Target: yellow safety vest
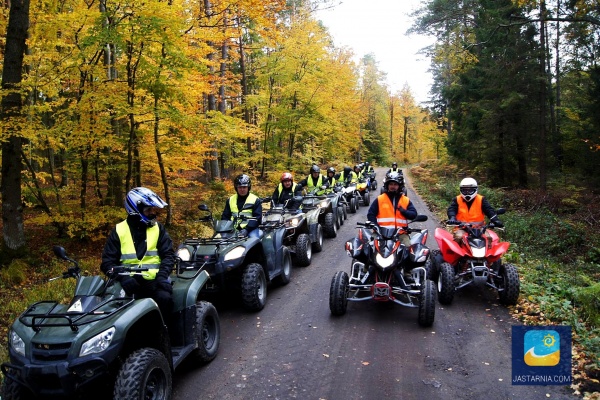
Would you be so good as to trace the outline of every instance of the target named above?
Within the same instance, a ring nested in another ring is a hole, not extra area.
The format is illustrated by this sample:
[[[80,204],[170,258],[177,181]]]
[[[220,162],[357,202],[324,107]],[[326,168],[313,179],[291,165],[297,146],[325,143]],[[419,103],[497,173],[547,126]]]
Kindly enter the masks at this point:
[[[317,195],[321,195],[325,193],[325,191],[319,188],[323,185],[322,180],[323,176],[320,174],[316,185],[314,184],[314,180],[311,175],[307,177],[307,189],[309,192],[316,188],[318,189],[315,194]]]
[[[279,183],[278,188],[278,196],[279,198],[283,190],[283,187],[282,183]],[[296,188],[297,184],[298,183],[293,183],[291,187],[292,194],[295,193]]]
[[[232,214],[232,220],[236,220],[234,218],[240,215],[245,215],[248,217],[252,217],[253,210],[251,209],[242,210],[241,213],[238,209],[237,204],[238,195],[236,194],[231,196],[229,200],[230,209]],[[249,193],[244,204],[244,205],[249,204],[253,204],[259,199],[256,195]],[[248,222],[239,220],[237,220],[235,228],[239,228],[243,229],[247,226]]]
[[[148,268],[150,270],[141,272],[143,278],[147,280],[154,280],[159,270],[161,260],[158,254],[157,246],[159,234],[159,227],[157,224],[146,229],[146,244],[147,248],[146,252],[141,260],[138,259],[130,228],[126,219],[116,225],[116,231],[119,237],[121,245],[121,264],[127,266],[134,266]]]

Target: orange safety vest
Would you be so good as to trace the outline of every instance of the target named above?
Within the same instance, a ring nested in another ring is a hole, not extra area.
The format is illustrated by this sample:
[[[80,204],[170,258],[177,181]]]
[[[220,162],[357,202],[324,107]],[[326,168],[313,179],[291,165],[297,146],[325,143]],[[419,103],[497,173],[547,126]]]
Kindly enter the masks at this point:
[[[402,195],[395,211],[392,202],[388,195],[384,193],[377,197],[379,209],[377,216],[377,222],[379,226],[389,228],[408,227],[408,221],[404,215],[397,209],[400,206],[405,209],[409,206],[409,198],[403,195]]]
[[[467,202],[463,199],[461,195],[457,195],[458,211],[456,218],[457,220],[465,223],[484,224],[485,222],[485,216],[482,211],[482,203],[483,195],[477,194],[469,209]]]

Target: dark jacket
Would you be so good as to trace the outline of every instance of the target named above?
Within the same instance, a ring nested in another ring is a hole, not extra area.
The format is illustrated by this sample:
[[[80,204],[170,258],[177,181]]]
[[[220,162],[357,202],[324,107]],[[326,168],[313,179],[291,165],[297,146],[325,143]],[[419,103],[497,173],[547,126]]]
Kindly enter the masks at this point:
[[[157,245],[158,254],[161,260],[161,263],[156,277],[156,281],[166,281],[168,278],[175,264],[175,254],[172,240],[163,225],[157,222],[159,229],[159,235]],[[102,255],[101,269],[106,275],[111,268],[121,265],[121,243],[115,227],[113,228],[108,237]],[[145,222],[142,222],[138,215],[128,215],[127,222],[130,228],[136,250],[137,257],[141,260],[146,252],[146,234],[147,226]]]
[[[490,220],[497,215],[496,210],[492,207],[483,195],[482,204],[482,211]],[[452,201],[447,210],[447,215],[450,220],[455,220],[457,215],[459,206],[455,196]],[[470,201],[472,202],[467,202],[467,207],[470,208],[473,202],[474,198]]]
[[[375,198],[372,202],[368,211],[367,215],[367,219],[371,222],[377,224],[377,216],[379,212],[378,198]],[[417,217],[417,211],[410,199],[408,206],[403,214],[407,219],[412,220]],[[388,192],[384,193],[389,197],[393,204],[398,204],[400,198],[404,194],[399,193],[392,197]]]
[[[272,199],[274,204],[279,204],[283,205],[287,200],[291,199],[295,196],[302,196],[302,191],[303,187],[299,184],[296,184],[295,192],[291,190],[295,187],[293,182],[292,185],[288,190],[282,184],[282,190],[279,194],[279,183],[273,192]],[[291,200],[288,205],[288,209],[297,209],[301,206],[301,202],[298,203]]]
[[[254,204],[252,210],[252,216],[257,219],[257,222],[248,224],[245,229],[249,232],[253,230],[258,228],[262,220],[262,204],[259,197]],[[230,202],[230,197],[226,201],[224,210],[221,217],[221,220],[231,220],[232,216],[232,213],[229,202]],[[238,195],[237,202],[237,208],[241,211],[247,199],[248,195],[243,197]]]

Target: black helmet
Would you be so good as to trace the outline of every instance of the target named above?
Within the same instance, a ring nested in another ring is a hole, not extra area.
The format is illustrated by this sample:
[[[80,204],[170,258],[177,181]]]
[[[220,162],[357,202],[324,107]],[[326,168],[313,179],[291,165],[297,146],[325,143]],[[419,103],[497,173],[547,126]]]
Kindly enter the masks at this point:
[[[357,169],[361,169],[360,164],[356,164],[354,167],[355,171]]]
[[[396,161],[395,160],[392,164],[392,167],[397,167],[397,165],[398,165]]]
[[[335,174],[336,171],[334,167],[328,167],[327,169],[327,173],[331,173]]]
[[[351,167],[347,166],[345,166],[343,170],[345,175],[349,174],[352,170]]]
[[[320,173],[320,169],[318,165],[314,164],[313,164],[310,169],[310,174],[314,173],[317,172],[315,173]]]
[[[368,161],[364,163],[365,167],[367,167],[368,168],[370,164]]]
[[[385,179],[384,184],[384,188],[387,192],[389,182],[394,182],[398,183],[400,187],[401,192],[404,186],[404,179],[403,175],[398,172],[394,171],[392,171],[387,173]]]
[[[251,180],[249,176],[245,174],[239,174],[234,180],[234,188],[237,190],[238,187],[248,187],[248,191],[249,190],[251,189]]]

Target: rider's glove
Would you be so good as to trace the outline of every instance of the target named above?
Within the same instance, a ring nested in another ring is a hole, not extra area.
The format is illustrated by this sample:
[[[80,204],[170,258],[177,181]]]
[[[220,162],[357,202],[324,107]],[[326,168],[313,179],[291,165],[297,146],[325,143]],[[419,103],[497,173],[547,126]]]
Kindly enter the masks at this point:
[[[407,210],[404,208],[400,206],[399,205],[397,209],[403,214],[405,214]]]
[[[502,221],[498,218],[496,217],[492,219],[491,218],[491,222],[495,225],[493,226],[500,228],[504,227],[504,225]]]
[[[134,278],[129,276],[126,276],[121,279],[121,285],[127,295],[131,295],[135,293],[135,291],[139,288],[139,284],[138,283]]]
[[[172,294],[173,290],[172,286],[170,282],[166,280],[159,280],[156,285],[157,287],[158,288],[162,290]]]
[[[457,220],[453,218],[452,218],[447,221],[447,225],[460,225],[460,222]]]

